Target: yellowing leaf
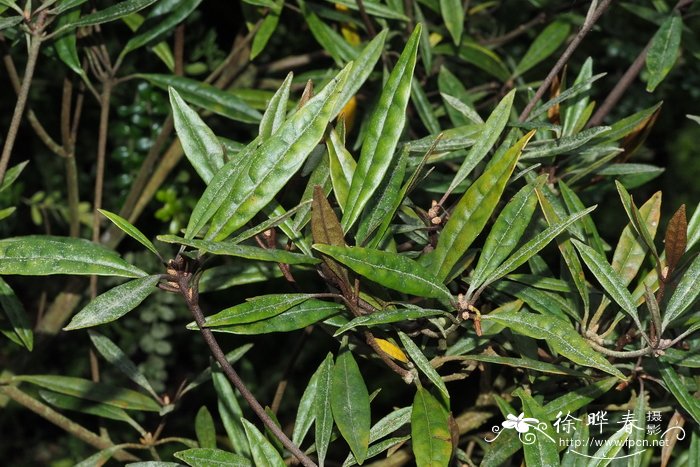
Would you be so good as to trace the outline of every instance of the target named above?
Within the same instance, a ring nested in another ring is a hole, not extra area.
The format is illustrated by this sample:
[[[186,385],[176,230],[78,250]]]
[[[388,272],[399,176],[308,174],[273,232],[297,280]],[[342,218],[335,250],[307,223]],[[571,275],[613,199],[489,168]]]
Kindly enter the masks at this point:
[[[380,338],[376,338],[375,340],[380,348],[388,355],[394,359],[400,361],[404,363],[408,363],[408,358],[402,350],[397,346],[389,341]]]

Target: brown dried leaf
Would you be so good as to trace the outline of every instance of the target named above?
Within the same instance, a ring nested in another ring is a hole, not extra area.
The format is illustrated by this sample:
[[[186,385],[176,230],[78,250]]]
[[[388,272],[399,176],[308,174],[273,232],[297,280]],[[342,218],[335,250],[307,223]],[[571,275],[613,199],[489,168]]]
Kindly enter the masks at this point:
[[[668,277],[673,272],[685,251],[687,244],[687,230],[686,207],[683,203],[670,220],[667,227],[665,235],[665,241],[666,261],[668,269],[664,276]]]
[[[557,125],[560,123],[560,104],[556,104],[548,109],[547,114],[549,120],[552,124]],[[561,81],[559,76],[555,76],[550,86],[550,99],[553,99],[559,96],[561,91]]]
[[[312,203],[312,217],[311,221],[312,235],[314,243],[325,244],[339,246],[346,246],[343,230],[337,217],[326,197],[321,186],[317,185],[314,188],[314,193]],[[323,260],[332,272],[340,279],[348,282],[347,270],[330,258],[324,255]]]
[[[624,151],[622,154],[622,162],[626,161],[644,142],[652,129],[661,111],[661,106],[656,111],[637,125],[624,139],[621,146]]]
[[[668,466],[672,452],[678,440],[678,431],[670,428],[675,427],[683,427],[685,423],[685,419],[679,411],[675,411],[669,422],[669,424],[664,437],[664,442],[661,454],[661,467],[664,467]]]

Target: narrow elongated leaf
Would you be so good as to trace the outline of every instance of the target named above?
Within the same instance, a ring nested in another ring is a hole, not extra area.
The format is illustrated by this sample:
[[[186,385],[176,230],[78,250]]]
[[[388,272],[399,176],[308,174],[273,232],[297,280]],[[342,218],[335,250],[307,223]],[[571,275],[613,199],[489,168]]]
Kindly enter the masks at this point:
[[[479,362],[493,363],[499,365],[505,365],[510,367],[530,370],[545,373],[567,375],[579,377],[586,377],[585,373],[570,369],[566,367],[545,362],[525,357],[518,358],[504,357],[496,355],[464,355],[464,360],[471,360]]]
[[[15,165],[11,167],[6,171],[5,176],[0,184],[0,193],[1,193],[12,185],[17,179],[29,162],[30,161],[25,161]]]
[[[553,350],[574,362],[584,366],[593,367],[622,379],[626,377],[606,360],[603,356],[592,349],[585,340],[576,331],[569,322],[563,320],[550,315],[543,315],[525,312],[507,312],[492,314],[482,316],[482,320],[494,321],[513,330],[517,333],[536,339],[543,339],[550,345]]]
[[[270,261],[288,264],[315,264],[319,262],[316,258],[296,253],[292,253],[285,250],[275,249],[268,249],[245,245],[236,244],[230,241],[223,241],[219,242],[213,241],[191,239],[191,240],[171,235],[162,235],[157,238],[161,241],[185,245],[195,248],[217,255],[222,255],[238,257],[263,261]]]
[[[246,302],[240,304],[226,309],[213,315],[206,317],[206,323],[207,327],[213,327],[237,324],[249,323],[276,316],[292,307],[305,301],[312,297],[312,295],[306,294],[272,294],[255,297]]]
[[[290,90],[294,73],[290,72],[285,79],[280,87],[270,100],[260,122],[259,129],[259,134],[263,139],[268,138],[280,128],[286,119]]]
[[[451,36],[455,45],[459,46],[460,43],[464,25],[464,8],[462,2],[459,0],[440,0],[440,10],[443,21]]]
[[[405,15],[398,12],[394,9],[390,8],[383,4],[375,0],[368,0],[363,2],[367,13],[372,16],[376,16],[382,18],[399,20],[400,21],[408,21],[408,19]],[[359,9],[357,3],[353,0],[333,0],[331,3],[339,4],[356,11]]]
[[[676,11],[665,20],[652,38],[650,47],[646,57],[646,67],[649,74],[647,82],[647,92],[653,92],[671,70],[677,58],[678,52],[680,45],[683,22],[681,17]]]
[[[154,43],[161,39],[189,16],[198,6],[202,0],[185,0],[177,2],[176,6],[163,18],[157,17],[148,18],[138,31],[128,42],[120,54],[120,57],[124,57],[128,53],[151,43]]]
[[[624,186],[616,179],[615,184],[624,208],[634,228],[645,244],[654,256],[657,262],[661,262],[650,231],[647,225],[642,222],[642,216],[632,198]],[[657,225],[652,225],[654,232],[656,231]]]
[[[211,130],[191,107],[183,100],[175,89],[170,87],[169,92],[175,128],[186,156],[201,178],[208,184],[216,172],[224,165],[224,148]]]
[[[583,94],[574,102],[566,106],[562,116],[563,124],[562,135],[567,136],[574,134],[581,129],[586,122],[582,120],[585,115],[586,109],[589,104],[589,99],[588,95],[591,89],[592,77],[593,61],[591,57],[588,57],[582,66],[573,86],[584,84],[582,88]]]
[[[244,123],[258,123],[262,116],[259,112],[251,107],[244,101],[230,93],[219,89],[211,85],[189,78],[172,75],[150,74],[137,74],[138,77],[145,79],[161,89],[167,90],[172,87],[188,102],[222,116]]]
[[[692,262],[684,274],[668,303],[663,317],[662,326],[662,331],[674,320],[690,308],[697,298],[700,293],[700,254]]]
[[[507,182],[524,147],[533,135],[533,130],[521,139],[512,147],[496,162],[489,167],[467,190],[454,209],[439,238],[437,246],[433,252],[427,256],[425,261],[430,263],[432,270],[440,280],[445,280],[449,275],[451,270],[481,232],[499,201]]]
[[[546,158],[567,153],[572,151],[582,146],[597,137],[609,131],[611,127],[594,127],[580,132],[571,136],[567,136],[543,142],[537,146],[532,148],[523,155],[523,160],[529,160]]]
[[[137,278],[147,275],[144,271],[126,262],[114,252],[87,240],[67,237],[45,236],[25,236],[0,240],[0,274],[39,275],[67,274],[86,275],[117,276]]]
[[[156,401],[145,395],[129,389],[117,387],[111,384],[97,383],[85,379],[67,376],[55,375],[23,375],[12,377],[14,381],[28,382],[53,391],[82,399],[98,402],[127,410],[151,411],[159,412],[161,407]]]
[[[212,415],[204,404],[199,409],[195,418],[195,431],[200,448],[211,449],[216,449],[216,430]]]
[[[106,217],[125,233],[140,243],[156,255],[160,257],[159,253],[151,241],[138,229],[127,220],[117,214],[101,209],[97,210]]]
[[[295,445],[300,446],[312,424],[316,418],[316,407],[315,403],[318,389],[318,383],[324,364],[323,362],[311,377],[303,393],[298,406],[292,437],[292,441]]]
[[[315,39],[334,60],[338,66],[343,66],[354,59],[358,52],[339,34],[324,22],[314,13],[303,7],[302,11],[310,31]]]
[[[246,457],[250,457],[250,449],[246,434],[242,422],[242,411],[235,394],[227,378],[217,365],[212,372],[212,380],[217,394],[218,402],[218,412],[232,446],[235,453],[240,454]]]
[[[254,425],[242,417],[241,419],[249,444],[253,462],[257,467],[286,467],[284,461],[276,449]]]
[[[174,457],[184,462],[191,467],[251,467],[252,465],[248,459],[239,455],[218,449],[212,448],[194,448],[174,453]]]
[[[591,459],[588,464],[588,467],[603,467],[610,464],[611,460],[615,458],[625,444],[630,434],[630,429],[626,427],[622,427],[609,438],[591,455]]]
[[[669,273],[674,271],[686,249],[687,243],[687,223],[685,211],[685,204],[682,204],[678,210],[674,214],[670,220],[667,227],[664,240],[666,255],[666,264],[669,269]]]
[[[360,464],[366,459],[369,442],[369,434],[371,422],[369,396],[366,385],[353,356],[348,349],[344,348],[338,356],[332,373],[331,390],[331,405],[333,417],[341,434],[348,444],[355,457]]]
[[[535,184],[529,184],[522,188],[509,202],[503,209],[493,225],[482,250],[471,280],[470,285],[479,284],[503,262],[514,249],[522,237],[533,215],[537,205],[537,199],[535,193]],[[543,183],[543,178],[536,183]]]
[[[54,47],[60,59],[73,71],[84,79],[87,79],[87,76],[81,65],[77,49],[77,38],[74,30],[60,36],[54,43]],[[80,10],[75,10],[64,15],[59,16],[57,22],[57,27],[77,20],[80,16]]]
[[[547,418],[552,419],[556,417],[559,412],[574,412],[589,405],[589,404],[610,391],[620,381],[615,377],[607,377],[589,384],[585,384],[577,389],[570,391],[546,404],[544,407],[547,412]]]
[[[263,20],[253,40],[251,47],[250,59],[251,61],[261,53],[265,48],[271,37],[277,28],[280,18],[279,12],[269,11]]]
[[[370,314],[359,316],[342,326],[335,332],[334,337],[360,326],[370,327],[379,325],[431,317],[445,315],[446,311],[423,309],[419,307],[401,309],[391,309],[379,311]]]
[[[11,325],[13,330],[22,344],[30,351],[33,349],[33,334],[31,325],[22,304],[8,284],[0,277],[0,305]]]
[[[360,275],[391,289],[411,295],[441,299],[449,302],[452,298],[450,292],[444,285],[437,281],[435,277],[416,262],[405,256],[395,253],[358,247],[342,247],[319,244],[314,244],[313,248],[347,266]]]
[[[225,165],[214,177],[197,204],[188,224],[185,237],[192,238],[211,218],[212,222],[205,239],[221,240],[242,226],[270,202],[300,167],[322,137],[339,93],[346,81],[350,67],[348,66],[335,77],[325,88],[298,111],[272,136],[244,158],[240,156]]]
[[[441,393],[446,400],[450,400],[450,396],[445,384],[440,376],[420,349],[407,335],[399,331],[398,334],[407,353],[418,368],[435,386]]]
[[[317,371],[317,384],[316,395],[314,401],[315,425],[315,441],[320,467],[324,465],[326,455],[332,432],[333,424],[333,415],[331,405],[332,377],[333,377],[333,356],[329,353],[319,367]]]
[[[546,467],[559,467],[559,456],[553,428],[547,422],[546,410],[530,395],[521,388],[515,390],[513,395],[519,397],[522,402],[522,410],[526,417],[531,417],[536,419],[540,422],[545,422],[545,427],[543,432],[534,429],[535,443],[524,443],[524,447],[525,461],[527,465],[534,465]]]
[[[580,222],[583,227],[587,237],[588,243],[596,249],[599,253],[603,254],[605,251],[602,240],[590,215],[582,217]],[[562,180],[559,181],[559,186],[562,197],[570,213],[574,213],[584,210],[585,206],[576,193]]]
[[[173,53],[168,43],[164,41],[162,41],[155,44],[149,48],[163,63],[167,67],[170,72],[174,72],[175,60]],[[120,19],[135,33],[143,24],[146,20],[140,13],[134,13]],[[159,8],[157,7],[149,11],[149,18],[160,16]]]
[[[326,140],[329,157],[329,170],[333,188],[333,192],[342,212],[345,211],[346,204],[350,186],[356,166],[356,162],[346,148],[335,129],[331,129]]]
[[[129,281],[110,290],[98,296],[72,318],[69,324],[62,329],[66,331],[90,327],[115,321],[141,304],[154,290],[160,278],[157,274]]]
[[[89,333],[90,338],[97,351],[110,363],[116,367],[134,382],[151,394],[154,398],[158,398],[157,394],[147,379],[130,359],[115,343],[105,336],[96,332],[91,330]]]
[[[565,40],[568,36],[571,28],[569,24],[559,21],[554,21],[547,26],[535,39],[524,56],[515,68],[514,76],[519,76],[531,69],[539,63],[552,55]]]
[[[344,308],[342,304],[326,302],[321,300],[311,299],[292,307],[275,316],[248,323],[227,325],[219,326],[211,328],[214,332],[223,332],[244,335],[252,335],[267,334],[275,332],[288,332],[305,328],[305,327],[325,320],[340,313]],[[189,329],[196,328],[193,324]]]
[[[478,137],[460,167],[449,187],[446,193],[451,193],[458,185],[462,183],[471,172],[488,153],[499,138],[509,118],[516,91],[512,90],[501,100],[487,120],[482,126]]]
[[[442,404],[426,389],[419,387],[414,398],[411,415],[411,431],[412,445],[417,467],[443,467],[448,466],[453,447],[449,425],[449,413]]]
[[[115,406],[83,399],[49,390],[40,389],[39,394],[45,401],[57,408],[85,413],[106,419],[121,421],[127,423],[133,427],[141,434],[145,434],[145,430],[123,409]]]
[[[636,305],[631,295],[617,273],[612,268],[605,258],[592,248],[574,239],[571,239],[574,245],[580,253],[583,260],[599,282],[614,301],[633,319],[639,330],[644,330],[640,322]]]
[[[341,223],[345,231],[349,230],[356,221],[384,177],[390,165],[397,144],[405,123],[407,105],[411,90],[411,83],[415,66],[421,27],[417,25],[384,87],[378,103],[368,122],[366,135],[347,199],[349,209],[345,211]]]
[[[110,6],[104,9],[81,17],[74,21],[68,22],[56,30],[54,34],[71,30],[80,27],[101,24],[115,20],[136,12],[153,4],[157,0],[126,0]]]
[[[582,217],[593,211],[597,206],[596,204],[588,209],[572,215],[563,221],[555,225],[550,226],[525,244],[514,253],[493,272],[488,278],[484,280],[484,284],[489,284],[501,277],[513,271],[533,257],[542,249],[554,238],[565,230],[572,224]]]

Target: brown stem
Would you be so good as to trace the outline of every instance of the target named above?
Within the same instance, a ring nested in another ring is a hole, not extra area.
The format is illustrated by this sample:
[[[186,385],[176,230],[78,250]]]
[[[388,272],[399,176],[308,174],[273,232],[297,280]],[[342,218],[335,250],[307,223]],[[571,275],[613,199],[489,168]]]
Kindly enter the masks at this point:
[[[579,31],[551,70],[521,114],[519,118],[520,123],[525,121],[544,94],[550,87],[553,80],[563,68],[582,41],[598,20],[611,4],[612,0],[603,0],[596,10],[589,15]]]
[[[0,391],[14,401],[61,428],[75,437],[100,450],[110,448],[114,446],[111,442],[101,437],[69,419],[41,402],[33,398],[14,386],[10,385],[0,386]],[[114,453],[114,458],[119,461],[137,461],[140,459],[123,450],[119,450]]]
[[[366,11],[363,0],[356,0],[357,5],[362,19],[367,31],[371,37],[376,37],[376,30],[369,17]]]
[[[196,281],[189,284],[190,274],[179,270],[177,278],[180,291],[197,324],[200,331],[212,354],[230,381],[237,389],[255,413],[264,424],[280,441],[305,467],[316,467],[315,463],[300,450],[275,423],[250,391],[226,358],[211,330],[205,326],[205,319],[199,305],[197,286]]]
[[[35,68],[42,42],[42,40],[38,35],[32,34],[29,39],[29,45],[27,62],[25,68],[25,72],[23,77],[11,122],[8,131],[0,158],[0,184],[3,181],[9,162],[27,100]],[[39,20],[43,23],[42,19]]]
[[[64,150],[66,154],[65,163],[67,194],[69,213],[69,233],[71,237],[77,237],[79,234],[80,221],[79,216],[79,186],[75,155],[74,141],[71,134],[71,116],[72,84],[69,79],[64,78],[63,95],[61,113],[61,135]]]
[[[544,22],[548,18],[545,12],[541,12],[531,20],[516,27],[512,30],[500,36],[479,41],[480,45],[498,47],[503,45],[518,37],[528,31],[533,27]]]
[[[178,76],[184,75],[184,64],[185,26],[184,24],[180,24],[175,30],[174,45],[174,74]]]

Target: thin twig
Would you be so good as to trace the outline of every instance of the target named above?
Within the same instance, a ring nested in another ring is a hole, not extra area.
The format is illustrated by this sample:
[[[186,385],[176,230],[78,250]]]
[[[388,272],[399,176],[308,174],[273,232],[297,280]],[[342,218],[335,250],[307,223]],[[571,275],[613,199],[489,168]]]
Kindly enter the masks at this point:
[[[616,351],[608,349],[605,347],[600,345],[594,341],[589,339],[587,342],[592,348],[601,353],[607,356],[618,358],[635,358],[651,354],[654,352],[654,349],[650,347],[645,347],[645,348],[633,351]]]
[[[612,0],[603,0],[596,10],[587,16],[581,28],[549,73],[523,111],[519,118],[519,122],[524,122],[547,90],[549,89],[553,80],[563,68],[585,37],[612,2]]]
[[[73,87],[70,79],[64,77],[64,81],[61,112],[61,135],[63,147],[66,156],[65,160],[66,182],[69,213],[69,233],[71,237],[77,237],[79,234],[80,221],[79,216],[79,186],[75,155],[74,141],[71,134],[71,104],[73,92],[72,91]]]
[[[366,11],[363,0],[355,0],[358,7],[361,17],[369,35],[373,38],[377,35],[376,30],[369,17]]]

